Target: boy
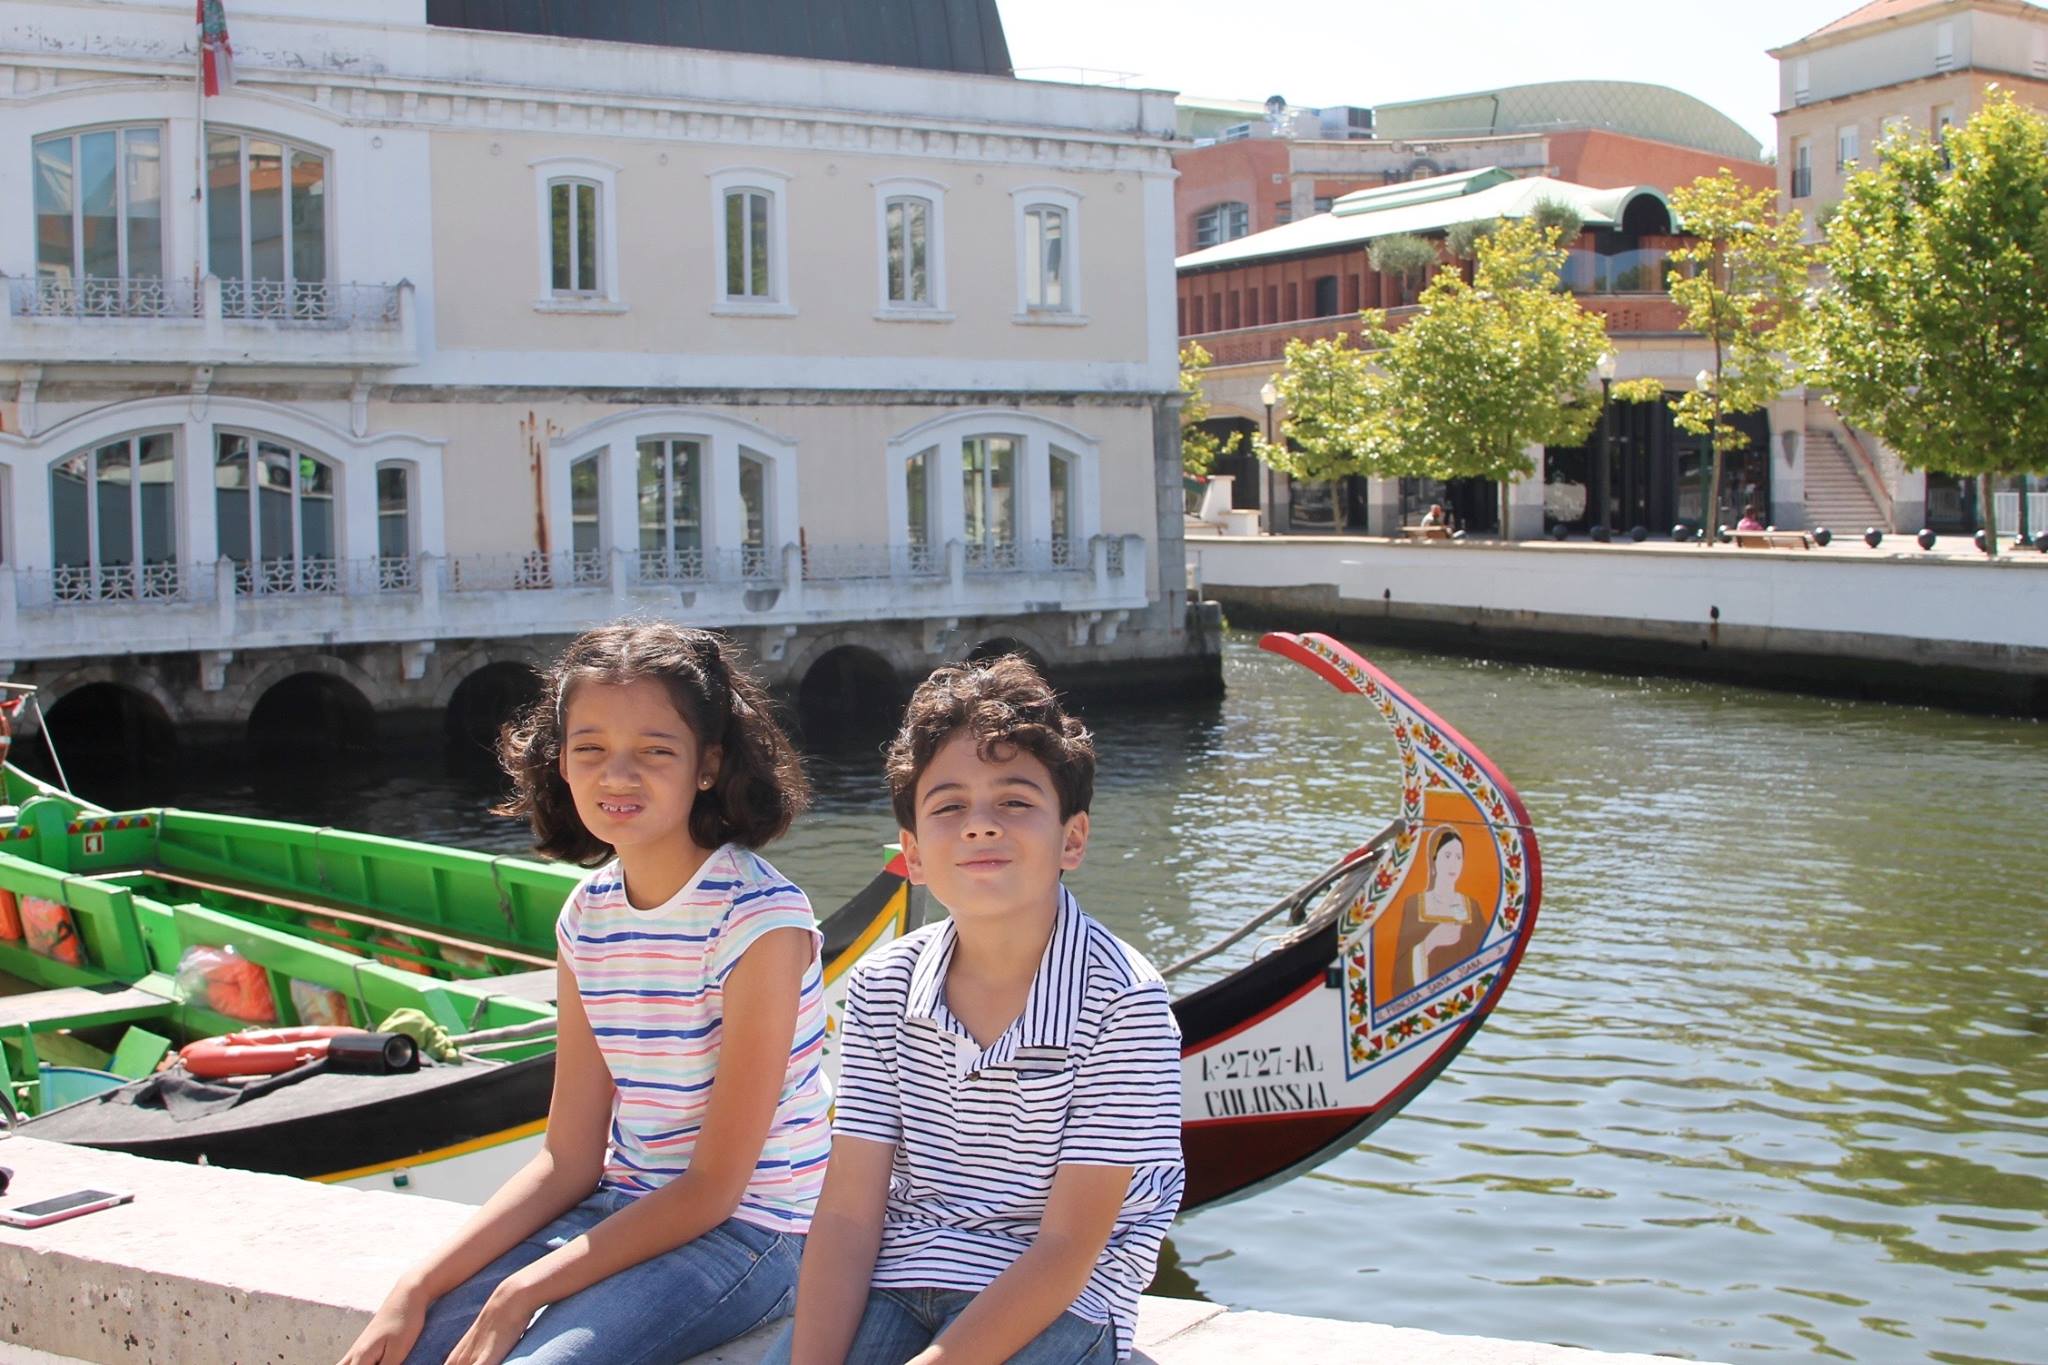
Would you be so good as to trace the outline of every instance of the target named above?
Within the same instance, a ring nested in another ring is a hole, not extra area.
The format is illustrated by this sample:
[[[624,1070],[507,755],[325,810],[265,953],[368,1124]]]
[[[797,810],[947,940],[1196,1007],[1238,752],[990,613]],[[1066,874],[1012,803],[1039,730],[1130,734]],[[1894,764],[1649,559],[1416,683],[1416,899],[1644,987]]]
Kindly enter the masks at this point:
[[[1019,1361],[1032,1365],[1108,1365],[1129,1355],[1137,1305],[1183,1191],[1179,1036],[1162,979],[1142,957],[1084,914],[1059,880],[1086,852],[1095,761],[1091,737],[1025,660],[942,667],[915,691],[886,766],[908,871],[951,915],[879,950],[853,973],[841,1037],[842,1072],[832,1153],[800,1276],[795,1324],[771,1358],[812,1365]]]

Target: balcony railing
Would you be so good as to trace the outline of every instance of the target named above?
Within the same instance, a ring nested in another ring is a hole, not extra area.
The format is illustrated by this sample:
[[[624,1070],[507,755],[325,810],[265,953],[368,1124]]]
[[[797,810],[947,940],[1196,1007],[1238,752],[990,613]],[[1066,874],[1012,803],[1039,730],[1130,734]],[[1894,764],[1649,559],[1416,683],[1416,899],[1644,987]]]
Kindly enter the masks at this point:
[[[199,294],[192,281],[149,277],[129,278],[41,278],[9,280],[9,306],[14,316],[40,318],[161,319],[168,318],[195,319],[200,315]]]
[[[147,278],[2,278],[6,306],[0,314],[0,358],[29,362],[79,362],[252,363],[343,365],[401,365],[418,360],[412,284],[227,280],[209,276],[199,280]]]

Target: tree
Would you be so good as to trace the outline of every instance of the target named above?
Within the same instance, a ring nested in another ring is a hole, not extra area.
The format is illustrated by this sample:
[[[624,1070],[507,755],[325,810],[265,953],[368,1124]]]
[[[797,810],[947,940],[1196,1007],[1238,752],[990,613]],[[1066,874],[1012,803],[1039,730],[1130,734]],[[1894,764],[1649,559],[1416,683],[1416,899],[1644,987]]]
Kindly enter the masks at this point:
[[[1598,420],[1599,405],[1589,400],[1589,382],[1608,343],[1604,320],[1558,286],[1565,255],[1558,230],[1526,219],[1505,222],[1478,241],[1472,282],[1453,269],[1440,271],[1423,292],[1419,314],[1386,342],[1384,399],[1396,414],[1394,442],[1401,473],[1439,478],[1482,477],[1502,484],[1502,530],[1506,530],[1507,483],[1533,473],[1526,451],[1530,444],[1580,445]],[[1636,384],[1622,385],[1624,400],[1634,395]]]
[[[1414,234],[1400,233],[1374,240],[1368,252],[1368,260],[1375,272],[1398,279],[1405,291],[1413,287],[1418,279],[1441,263],[1442,259],[1436,243]]]
[[[1483,477],[1504,483],[1534,472],[1525,453],[1531,443],[1569,445],[1583,443],[1600,415],[1591,382],[1597,360],[1608,345],[1604,321],[1558,287],[1563,255],[1556,232],[1526,221],[1508,221],[1477,237],[1472,283],[1457,269],[1440,269],[1421,295],[1419,311],[1402,329],[1389,333],[1384,312],[1362,314],[1360,351],[1341,336],[1317,343],[1289,342],[1285,372],[1276,380],[1288,413],[1283,429],[1293,450],[1260,446],[1261,459],[1297,477],[1326,479],[1354,473],[1383,477]],[[1635,402],[1659,392],[1654,380],[1616,385],[1616,399]]]
[[[1991,493],[1993,476],[2048,470],[2048,122],[2000,91],[1960,129],[1952,128],[1940,144],[1918,136],[1888,142],[1877,166],[1850,177],[1820,256],[1830,276],[1817,301],[1806,356],[1809,378],[1846,419],[1879,435],[1911,467],[1978,477],[1987,554],[1996,556],[1998,532]]]
[[[1183,400],[1180,411],[1180,430],[1184,472],[1190,475],[1205,475],[1217,460],[1239,449],[1242,443],[1242,433],[1225,438],[1203,429],[1200,424],[1207,420],[1210,412],[1203,376],[1213,358],[1199,343],[1190,341],[1181,349],[1179,385]]]
[[[1372,356],[1351,346],[1346,334],[1310,342],[1294,337],[1287,342],[1283,370],[1273,378],[1280,405],[1286,413],[1279,445],[1255,442],[1260,461],[1299,480],[1328,480],[1355,474],[1384,474],[1390,455],[1384,376],[1376,371]],[[1363,329],[1367,336],[1384,337],[1384,314],[1373,309],[1362,315]]]
[[[1670,297],[1684,312],[1684,328],[1704,336],[1712,346],[1713,361],[1706,385],[1689,390],[1671,403],[1676,426],[1709,439],[1713,457],[1702,507],[1702,545],[1714,545],[1724,456],[1747,445],[1749,436],[1726,419],[1762,409],[1796,381],[1789,356],[1796,343],[1811,259],[1799,214],[1778,215],[1773,189],[1749,189],[1725,169],[1674,191],[1671,203],[1678,228],[1692,241],[1671,251]]]

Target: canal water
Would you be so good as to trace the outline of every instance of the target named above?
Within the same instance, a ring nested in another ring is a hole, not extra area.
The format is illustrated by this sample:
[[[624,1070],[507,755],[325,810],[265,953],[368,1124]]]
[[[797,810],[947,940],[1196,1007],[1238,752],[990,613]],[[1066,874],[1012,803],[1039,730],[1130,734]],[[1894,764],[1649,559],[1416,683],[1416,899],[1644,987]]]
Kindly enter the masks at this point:
[[[1371,1141],[1279,1189],[1181,1221],[1159,1288],[1243,1307],[1735,1362],[1797,1354],[1869,1361],[2037,1361],[2048,1357],[2048,831],[2048,726],[1928,711],[1384,651],[1375,660],[1494,758],[1520,790],[1542,837],[1547,891],[1532,948],[1496,1014],[1449,1071]],[[1235,633],[1225,643],[1226,698],[1092,713],[1103,755],[1091,852],[1073,887],[1091,910],[1161,963],[1198,946],[1382,825],[1396,809],[1398,766],[1375,714]],[[333,824],[486,849],[522,849],[522,830],[483,813],[495,789],[489,774],[394,756],[344,772],[322,765],[180,771],[152,801]],[[863,883],[892,831],[873,750],[818,756],[819,809],[770,855],[824,906]]]

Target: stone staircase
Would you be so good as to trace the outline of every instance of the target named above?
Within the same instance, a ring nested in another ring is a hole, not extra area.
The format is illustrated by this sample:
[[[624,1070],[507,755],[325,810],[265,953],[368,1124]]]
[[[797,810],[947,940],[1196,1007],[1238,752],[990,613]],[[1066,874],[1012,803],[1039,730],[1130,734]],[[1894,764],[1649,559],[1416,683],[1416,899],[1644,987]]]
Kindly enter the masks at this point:
[[[1875,498],[1856,467],[1855,458],[1831,429],[1808,427],[1805,436],[1805,514],[1808,527],[1825,526],[1838,533],[1854,536],[1870,526],[1890,530],[1890,517]]]

